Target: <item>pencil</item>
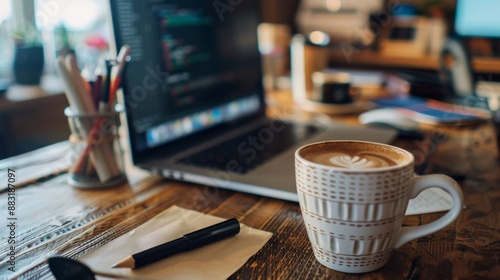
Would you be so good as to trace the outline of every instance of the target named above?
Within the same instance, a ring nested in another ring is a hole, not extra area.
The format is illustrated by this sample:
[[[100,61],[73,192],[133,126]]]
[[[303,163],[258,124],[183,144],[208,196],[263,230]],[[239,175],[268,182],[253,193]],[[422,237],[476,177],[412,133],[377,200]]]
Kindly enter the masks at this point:
[[[89,113],[91,114],[96,112],[90,93],[87,90],[81,76],[80,71],[77,64],[76,57],[73,55],[68,55],[65,57],[66,67],[74,83],[80,100],[84,108],[83,112],[78,113]]]
[[[110,90],[112,76],[111,78],[111,71],[113,62],[110,60],[106,60],[106,76],[103,82],[104,83],[103,92],[102,90],[101,100],[100,104],[99,111],[104,112],[108,111],[109,110],[108,105],[108,101]]]
[[[116,59],[116,64],[113,66],[112,71],[112,76],[110,92],[108,99],[109,99],[109,103],[112,103],[114,99],[119,86],[121,81],[121,76],[126,64],[127,60],[130,59],[130,54],[131,50],[129,46],[124,44],[121,48],[119,53]]]
[[[94,104],[94,105],[97,111],[99,108],[99,104],[101,99],[102,87],[103,76],[99,74],[100,75],[97,75],[95,80],[92,92],[93,92]]]
[[[239,233],[240,229],[240,225],[237,219],[233,218],[217,224],[189,233],[179,238],[135,254],[127,257],[112,267],[115,268],[130,268],[135,269],[152,263],[176,254],[198,248],[235,235]]]
[[[56,67],[66,87],[66,95],[71,108],[75,114],[95,114],[96,110],[90,95],[86,90],[75,59],[74,55],[69,55],[65,57],[62,56],[58,57]],[[83,123],[83,131],[87,130],[89,135],[87,144],[80,156],[74,164],[72,170],[76,173],[82,173],[86,157],[90,156],[95,166],[97,174],[101,182],[105,182],[114,177],[120,174],[117,165],[109,147],[103,145],[95,147],[90,143],[94,138],[95,134],[99,132],[97,128],[102,118],[98,118],[93,124],[87,123]]]

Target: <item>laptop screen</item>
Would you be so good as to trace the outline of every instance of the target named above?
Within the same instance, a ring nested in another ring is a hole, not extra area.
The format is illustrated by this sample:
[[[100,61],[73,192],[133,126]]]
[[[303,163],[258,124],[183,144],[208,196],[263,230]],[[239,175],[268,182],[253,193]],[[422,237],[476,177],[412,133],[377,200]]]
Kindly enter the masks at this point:
[[[262,115],[264,111],[260,56],[257,45],[258,7],[255,1],[169,0],[112,0],[110,4],[115,43],[118,49],[121,45],[128,44],[131,48],[131,61],[127,64],[123,78],[124,101],[126,108],[133,153],[149,150],[215,127],[255,115]]]

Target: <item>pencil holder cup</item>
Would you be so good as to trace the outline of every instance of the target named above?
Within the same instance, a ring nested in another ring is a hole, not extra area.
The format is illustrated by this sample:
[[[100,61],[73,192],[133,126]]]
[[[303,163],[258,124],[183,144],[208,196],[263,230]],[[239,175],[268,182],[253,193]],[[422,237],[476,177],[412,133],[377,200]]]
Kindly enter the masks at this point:
[[[71,133],[69,140],[71,144],[71,152],[69,153],[70,167],[68,181],[69,184],[77,188],[98,188],[115,186],[126,182],[126,178],[124,170],[123,157],[118,130],[120,122],[119,115],[122,110],[118,105],[113,111],[91,114],[77,114],[68,106],[64,112],[68,120]]]

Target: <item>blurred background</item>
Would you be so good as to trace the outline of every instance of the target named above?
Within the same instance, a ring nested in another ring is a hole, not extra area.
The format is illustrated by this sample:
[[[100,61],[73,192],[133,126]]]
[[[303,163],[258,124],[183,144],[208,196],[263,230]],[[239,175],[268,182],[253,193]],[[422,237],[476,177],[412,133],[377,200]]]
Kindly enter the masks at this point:
[[[443,51],[449,38],[460,37],[460,45],[464,47],[473,72],[474,91],[479,90],[496,97],[500,72],[500,22],[487,29],[480,20],[485,17],[484,10],[478,9],[472,18],[469,13],[463,17],[465,25],[460,26],[457,35],[456,16],[460,14],[459,8],[471,11],[479,7],[498,13],[500,6],[493,0],[461,1],[464,6],[457,6],[457,0],[432,1],[428,0],[368,0],[364,1],[330,0],[251,0],[260,2],[262,24],[259,28],[259,48],[263,57],[264,81],[266,90],[305,90],[301,94],[307,95],[312,86],[311,76],[313,72],[328,69],[341,69],[345,71],[370,71],[360,82],[378,86],[395,86],[398,91],[426,97],[445,97],[462,85],[443,83]],[[0,0],[0,159],[35,149],[68,138],[69,132],[63,109],[68,105],[54,67],[55,58],[61,53],[75,53],[81,69],[96,67],[99,58],[109,54],[110,24],[107,17],[109,4],[104,0]],[[311,53],[297,52],[297,49]]]

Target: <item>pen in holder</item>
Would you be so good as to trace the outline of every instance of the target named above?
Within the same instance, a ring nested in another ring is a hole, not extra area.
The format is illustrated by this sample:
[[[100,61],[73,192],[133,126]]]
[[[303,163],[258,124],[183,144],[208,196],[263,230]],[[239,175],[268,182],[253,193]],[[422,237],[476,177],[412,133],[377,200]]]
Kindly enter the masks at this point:
[[[119,124],[119,115],[122,110],[118,105],[114,110],[90,114],[78,114],[74,113],[71,107],[67,107],[64,112],[68,120],[71,133],[69,138],[71,145],[71,154],[70,156],[71,164],[68,181],[72,186],[79,188],[95,188],[116,186],[126,181],[126,177],[124,171],[123,157],[118,130]]]

